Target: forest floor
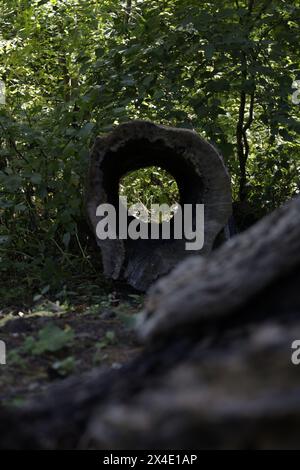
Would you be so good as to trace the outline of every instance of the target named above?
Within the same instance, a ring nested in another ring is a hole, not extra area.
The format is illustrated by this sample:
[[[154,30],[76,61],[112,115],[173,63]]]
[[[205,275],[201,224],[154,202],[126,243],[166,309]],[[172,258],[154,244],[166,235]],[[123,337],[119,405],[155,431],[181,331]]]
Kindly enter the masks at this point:
[[[138,353],[141,348],[132,330],[137,314],[142,308],[143,296],[132,292],[122,286],[119,290],[117,286],[108,293],[103,293],[96,295],[77,295],[75,303],[49,300],[45,294],[39,297],[30,308],[22,309],[9,307],[0,309],[0,318],[1,340],[6,343],[6,365],[2,365],[0,369],[0,404],[18,406],[31,397],[43,391],[53,382],[61,380],[73,374],[79,374],[95,367],[111,368],[119,368]],[[85,285],[83,290],[88,291],[89,286]]]

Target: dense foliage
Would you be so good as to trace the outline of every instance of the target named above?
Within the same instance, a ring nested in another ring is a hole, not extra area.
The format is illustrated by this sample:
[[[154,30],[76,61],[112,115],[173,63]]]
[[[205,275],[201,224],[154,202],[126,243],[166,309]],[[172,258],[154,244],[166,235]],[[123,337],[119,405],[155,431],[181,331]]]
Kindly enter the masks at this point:
[[[90,145],[95,135],[109,131],[114,125],[132,118],[147,119],[161,123],[194,129],[217,146],[223,155],[232,176],[234,200],[247,205],[260,215],[271,210],[299,191],[300,160],[299,155],[300,106],[292,102],[293,82],[300,78],[299,34],[300,0],[213,0],[201,2],[197,0],[0,0],[0,79],[6,84],[6,104],[0,105],[0,243],[1,277],[22,278],[22,285],[37,290],[49,285],[60,288],[67,270],[89,269],[89,255],[84,222],[83,191]],[[138,185],[144,184],[142,173]]]
[[[133,171],[123,176],[120,181],[120,189],[119,193],[121,197],[126,197],[128,206],[135,206],[141,205],[143,211],[148,212],[148,218],[151,213],[151,205],[158,204],[168,204],[169,206],[176,205],[180,200],[179,188],[174,178],[165,170],[159,167],[148,167]]]

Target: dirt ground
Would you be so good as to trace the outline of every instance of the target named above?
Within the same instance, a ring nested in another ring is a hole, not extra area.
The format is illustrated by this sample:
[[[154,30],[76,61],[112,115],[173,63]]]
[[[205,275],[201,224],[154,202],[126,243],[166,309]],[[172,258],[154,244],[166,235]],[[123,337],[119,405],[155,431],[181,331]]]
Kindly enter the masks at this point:
[[[49,384],[74,374],[79,374],[98,366],[119,368],[140,351],[141,347],[137,340],[133,331],[133,326],[137,313],[141,310],[143,299],[140,295],[114,291],[110,294],[103,294],[92,301],[75,303],[77,305],[66,305],[51,301],[45,295],[35,303],[34,307],[25,311],[6,309],[0,310],[0,318],[1,340],[6,343],[6,365],[0,365],[0,401],[2,405],[13,405],[18,406],[28,399],[46,389]]]

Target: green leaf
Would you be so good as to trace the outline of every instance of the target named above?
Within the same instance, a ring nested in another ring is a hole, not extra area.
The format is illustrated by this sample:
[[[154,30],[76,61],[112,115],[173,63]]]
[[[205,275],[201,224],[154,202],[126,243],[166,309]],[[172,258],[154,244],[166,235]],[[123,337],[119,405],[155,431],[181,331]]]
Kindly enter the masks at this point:
[[[212,44],[208,44],[204,46],[203,47],[203,48],[206,59],[211,60],[213,56],[215,49],[213,45]]]
[[[78,135],[78,137],[85,138],[88,136],[89,136],[95,125],[94,123],[90,122],[89,122],[85,124],[79,132]]]
[[[33,337],[29,337],[25,340],[24,347],[25,352],[28,352],[37,355],[42,354],[46,352],[55,352],[60,350],[68,345],[73,341],[74,337],[74,333],[72,329],[68,328],[62,329],[53,324],[49,324],[45,327],[39,331],[37,341]]]

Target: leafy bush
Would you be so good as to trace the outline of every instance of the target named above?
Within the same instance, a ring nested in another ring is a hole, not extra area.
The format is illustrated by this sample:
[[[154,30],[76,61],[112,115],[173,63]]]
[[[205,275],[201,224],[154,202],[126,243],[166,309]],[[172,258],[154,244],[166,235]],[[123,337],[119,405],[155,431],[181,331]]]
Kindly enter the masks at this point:
[[[158,167],[148,167],[128,173],[120,180],[120,196],[126,196],[128,205],[139,203],[143,204],[149,211],[152,204],[166,204],[171,205],[179,202],[179,190],[176,182],[170,174],[164,170]]]
[[[90,241],[86,226],[83,196],[89,149],[96,135],[107,132],[120,122],[135,118],[194,129],[219,148],[231,173],[234,199],[250,203],[262,215],[299,192],[299,128],[300,106],[292,103],[292,84],[299,76],[299,1],[285,2],[208,1],[201,4],[195,0],[136,0],[128,4],[106,0],[100,2],[51,0],[47,1],[10,0],[2,2],[0,25],[0,77],[6,84],[6,105],[0,105],[0,272],[5,282],[0,290],[1,296],[11,303],[23,295],[32,295],[50,283],[51,292],[61,290],[67,276],[79,272],[91,274]],[[148,171],[139,173],[138,183],[126,182],[138,198],[145,189],[148,201],[152,196],[147,190],[149,175]]]

